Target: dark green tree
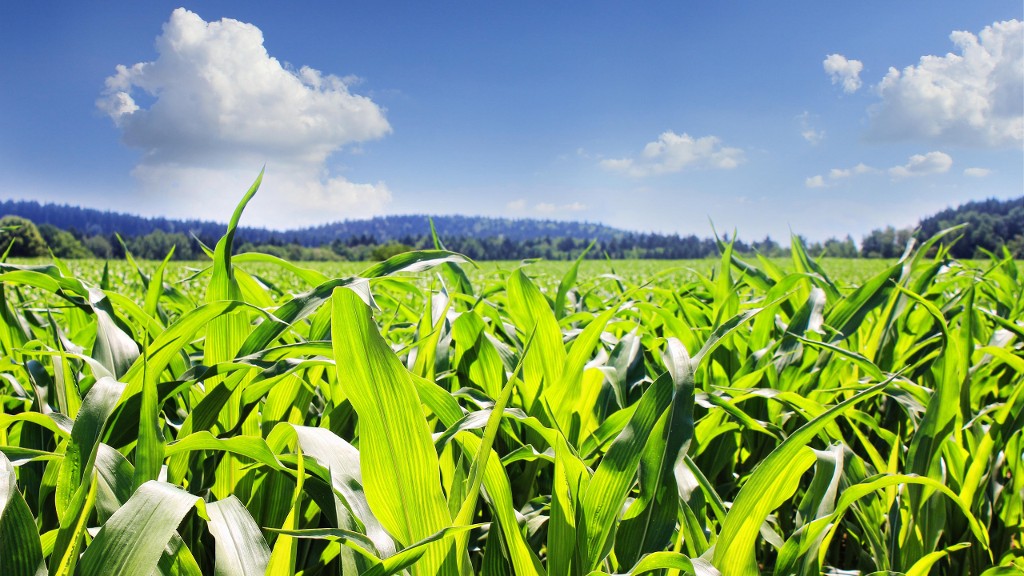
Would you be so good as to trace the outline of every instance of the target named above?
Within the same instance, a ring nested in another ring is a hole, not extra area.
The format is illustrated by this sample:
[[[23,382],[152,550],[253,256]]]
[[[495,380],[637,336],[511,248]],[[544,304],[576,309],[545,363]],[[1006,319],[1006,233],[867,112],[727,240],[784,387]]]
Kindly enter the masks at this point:
[[[852,237],[848,235],[844,240],[840,240],[833,237],[826,240],[824,244],[824,252],[826,256],[840,258],[856,258],[859,254],[855,243]]]
[[[391,242],[379,245],[372,250],[372,259],[377,260],[384,260],[401,253],[411,250],[410,246],[396,242]]]
[[[72,233],[58,228],[50,224],[42,224],[38,228],[41,235],[50,250],[56,257],[64,259],[80,259],[93,257],[93,253],[83,245]]]
[[[82,242],[85,247],[90,251],[95,258],[106,259],[111,259],[114,255],[113,248],[109,240],[105,237],[101,235],[93,235],[85,238]]]
[[[47,255],[47,245],[35,224],[30,220],[17,216],[4,216],[0,221],[0,251],[5,250],[10,246],[10,256],[17,257],[38,257]]]

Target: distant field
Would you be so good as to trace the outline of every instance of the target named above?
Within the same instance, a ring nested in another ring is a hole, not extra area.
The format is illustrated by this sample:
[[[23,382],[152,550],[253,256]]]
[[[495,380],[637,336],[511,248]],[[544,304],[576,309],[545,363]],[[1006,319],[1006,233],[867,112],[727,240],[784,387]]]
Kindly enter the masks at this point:
[[[716,274],[721,262],[718,258],[693,260],[584,260],[579,269],[579,278],[586,279],[611,274],[636,281],[656,279],[692,281],[698,273],[706,275]],[[520,266],[526,266],[532,276],[557,283],[572,264],[572,261],[485,261],[463,267],[470,278],[485,279],[503,277]],[[821,266],[833,280],[847,284],[859,284],[892,264],[891,260],[871,259],[842,259],[826,258],[821,260]],[[373,262],[295,262],[299,266],[319,271],[331,277],[354,275],[371,266]],[[181,281],[210,266],[210,262],[169,262],[165,277],[170,281]],[[101,278],[104,261],[96,260],[69,260],[64,263],[72,270],[86,277]],[[783,270],[792,271],[793,261],[787,258],[772,258],[767,260]],[[266,264],[239,262],[240,268],[259,274],[260,270],[270,270]],[[118,273],[125,273],[133,268],[126,261],[109,261],[110,268]],[[138,263],[143,270],[154,270],[160,262],[143,261]],[[14,263],[37,264],[49,263],[46,259],[14,260]],[[749,262],[756,265],[756,258],[742,257]],[[1024,260],[1018,264],[1024,269]],[[276,268],[273,274],[281,274]]]
[[[584,260],[579,269],[579,280],[586,280],[616,276],[631,282],[653,281],[660,284],[682,283],[695,280],[698,273],[709,277],[716,275],[721,263],[720,258],[694,260]],[[463,266],[470,279],[487,282],[507,277],[510,272],[523,265],[542,286],[556,287],[572,261],[532,261],[486,261]],[[858,285],[892,265],[893,260],[824,258],[820,260],[821,267],[832,280],[840,285],[849,287]],[[296,265],[318,271],[330,277],[341,277],[355,275],[371,266],[373,262],[297,262]],[[241,263],[240,268],[273,281],[280,289],[290,289],[293,276],[263,263]],[[170,262],[166,272],[166,280],[173,282],[185,282],[197,272],[210,266],[209,262]],[[84,277],[98,281],[102,274],[103,262],[94,260],[72,260],[65,262],[68,267]],[[111,270],[131,283],[132,267],[124,261],[110,261]],[[767,261],[788,273],[793,271],[793,261],[788,258],[772,258]],[[138,264],[144,270],[156,269],[159,262],[143,261]],[[963,261],[968,265],[985,266],[983,261]],[[740,257],[745,261],[757,265],[756,257]],[[1024,275],[1024,260],[1016,262],[1018,268]],[[30,263],[45,263],[46,260],[36,259]],[[736,277],[740,274],[734,269],[731,273]]]

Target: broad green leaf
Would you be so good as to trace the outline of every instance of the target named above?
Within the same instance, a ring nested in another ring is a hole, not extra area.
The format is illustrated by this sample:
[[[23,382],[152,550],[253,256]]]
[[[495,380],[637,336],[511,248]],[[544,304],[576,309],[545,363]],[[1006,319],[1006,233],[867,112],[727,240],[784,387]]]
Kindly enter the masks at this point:
[[[674,471],[688,447],[693,435],[694,381],[691,360],[684,346],[677,339],[669,338],[664,361],[672,377],[673,387],[671,403],[656,425],[641,456],[639,473],[640,493],[623,515],[616,538],[615,547],[617,560],[623,564],[634,564],[643,555],[667,548],[676,524],[679,507],[679,501]]]
[[[4,455],[0,453],[0,573],[12,576],[38,576],[46,573],[39,536],[31,511],[17,487],[15,475],[15,469]]]
[[[815,460],[813,453],[806,446],[820,430],[848,409],[882,391],[890,382],[886,381],[869,388],[833,407],[806,424],[777,447],[754,471],[740,490],[723,524],[716,546],[712,563],[726,576],[755,576],[758,571],[754,555],[755,545],[761,526],[768,514],[792,496],[800,476]]]
[[[451,522],[441,487],[438,461],[410,374],[381,336],[372,320],[370,308],[353,292],[340,287],[333,292],[332,337],[339,382],[359,417],[360,461],[367,501],[382,525],[403,545],[407,546],[424,539],[450,526]],[[447,541],[440,541],[428,547],[421,562],[412,567],[414,574],[434,574],[448,555]]]
[[[104,377],[97,381],[90,389],[84,400],[73,427],[70,442],[65,454],[58,477],[56,495],[57,509],[59,516],[69,509],[75,492],[88,487],[92,474],[93,465],[100,440],[104,432],[108,419],[117,405],[125,389],[125,385],[110,378]]]
[[[567,356],[557,321],[547,301],[536,286],[521,269],[516,269],[507,280],[508,310],[518,328],[525,337],[532,337],[535,343],[524,359],[524,381],[522,390],[525,410],[535,416],[533,404],[545,386],[556,387],[560,383]]]
[[[653,383],[640,400],[636,409],[628,423],[609,448],[589,483],[582,505],[581,525],[577,533],[577,544],[582,550],[586,570],[595,570],[607,554],[613,542],[612,535],[617,517],[637,474],[637,467],[648,439],[657,422],[672,400],[673,388],[673,377],[667,371]]]
[[[270,550],[259,528],[249,513],[239,500],[230,495],[227,499],[207,504],[206,509],[209,516],[208,528],[216,541],[216,576],[260,576],[266,573],[270,557]]]
[[[156,568],[166,546],[187,513],[197,506],[205,516],[205,507],[201,499],[177,487],[159,481],[151,481],[141,485],[124,506],[111,516],[82,555],[79,569],[82,576],[126,576],[152,573]]]

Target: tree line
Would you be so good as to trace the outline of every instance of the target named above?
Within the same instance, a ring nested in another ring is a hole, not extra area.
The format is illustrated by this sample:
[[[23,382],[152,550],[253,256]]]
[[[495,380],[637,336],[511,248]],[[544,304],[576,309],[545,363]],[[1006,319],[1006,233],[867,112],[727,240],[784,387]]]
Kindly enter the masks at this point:
[[[638,259],[698,259],[718,255],[717,240],[689,235],[624,232],[598,224],[533,221],[532,237],[519,228],[517,234],[507,234],[508,226],[499,219],[463,217],[439,217],[440,224],[454,224],[451,231],[439,225],[445,247],[477,260],[518,260],[528,258],[563,260],[576,258],[593,242],[587,258]],[[850,235],[814,243],[800,238],[810,255],[846,258],[898,258],[912,238],[925,239],[948,227],[965,224],[953,237],[951,255],[960,258],[982,257],[986,252],[1000,252],[1004,247],[1017,258],[1024,258],[1024,197],[1015,199],[972,202],[937,213],[922,220],[916,229],[880,228],[863,237],[859,246]],[[63,259],[86,258],[113,259],[124,258],[126,251],[141,259],[164,259],[174,248],[174,260],[204,260],[203,245],[212,246],[221,233],[222,225],[208,230],[206,224],[196,230],[152,228],[145,233],[120,235],[101,232],[94,226],[83,231],[73,226],[64,229],[50,222],[39,223],[18,214],[0,217],[0,248],[15,257],[39,257],[51,254]],[[356,235],[333,228],[343,223],[312,228],[322,243],[310,245],[296,232],[238,233],[239,252],[266,252],[293,261],[380,260],[405,250],[431,248],[435,245],[425,216],[368,219],[366,230]],[[790,250],[769,237],[754,242],[725,238],[740,253],[756,253],[769,257],[787,256]],[[394,229],[383,226],[389,219],[400,223]],[[180,227],[187,223],[169,221]]]

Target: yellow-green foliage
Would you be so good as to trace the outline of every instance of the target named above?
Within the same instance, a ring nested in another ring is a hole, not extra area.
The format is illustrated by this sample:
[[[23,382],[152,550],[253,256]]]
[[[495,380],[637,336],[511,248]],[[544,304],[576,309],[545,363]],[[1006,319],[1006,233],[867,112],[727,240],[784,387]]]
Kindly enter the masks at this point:
[[[129,263],[108,268],[98,263],[0,265],[0,574],[452,574],[817,574],[822,573],[1009,574],[1022,571],[1024,283],[1012,259],[967,264],[950,259],[943,247],[955,231],[892,261],[851,272],[808,258],[797,240],[792,261],[740,261],[725,244],[719,263],[474,264],[443,250],[403,253],[364,270],[333,265],[312,269],[265,254],[232,255],[231,234],[239,213],[208,263],[182,266]]]

